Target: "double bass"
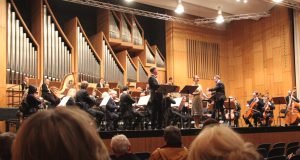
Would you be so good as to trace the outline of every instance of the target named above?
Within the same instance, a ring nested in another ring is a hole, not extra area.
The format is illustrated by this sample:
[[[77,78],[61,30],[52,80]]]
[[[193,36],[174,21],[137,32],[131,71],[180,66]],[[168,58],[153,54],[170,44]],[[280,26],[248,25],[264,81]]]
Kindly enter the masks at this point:
[[[299,111],[300,103],[297,103],[295,100],[297,99],[292,95],[295,94],[295,91],[294,91],[291,96],[290,101],[287,107],[287,111],[285,120],[285,124],[288,125],[297,125],[300,121],[300,115]]]

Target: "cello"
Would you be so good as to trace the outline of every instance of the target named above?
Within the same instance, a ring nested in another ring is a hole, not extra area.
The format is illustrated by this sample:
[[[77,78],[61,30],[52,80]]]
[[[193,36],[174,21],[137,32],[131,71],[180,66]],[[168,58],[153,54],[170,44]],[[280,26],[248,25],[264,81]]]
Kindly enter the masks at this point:
[[[255,97],[249,106],[248,110],[246,110],[246,113],[244,113],[243,117],[247,119],[250,119],[248,118],[252,117],[253,113],[254,112],[256,107],[257,107],[257,104],[259,100],[257,96],[256,99]]]

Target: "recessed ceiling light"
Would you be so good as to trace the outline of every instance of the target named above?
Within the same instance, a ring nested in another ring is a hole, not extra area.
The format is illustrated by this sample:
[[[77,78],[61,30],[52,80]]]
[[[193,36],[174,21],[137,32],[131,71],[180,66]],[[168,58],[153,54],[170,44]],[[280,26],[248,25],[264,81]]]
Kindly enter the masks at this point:
[[[182,0],[178,0],[178,4],[175,10],[176,13],[178,14],[182,14],[184,12],[184,8],[182,4]]]

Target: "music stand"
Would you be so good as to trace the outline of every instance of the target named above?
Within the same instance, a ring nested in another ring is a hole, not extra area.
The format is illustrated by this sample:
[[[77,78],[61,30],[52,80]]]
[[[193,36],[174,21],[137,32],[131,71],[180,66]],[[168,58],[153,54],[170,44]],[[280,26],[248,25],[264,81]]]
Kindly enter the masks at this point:
[[[187,85],[179,92],[182,94],[193,94],[191,93],[195,92],[195,90],[199,87],[197,86]]]
[[[228,98],[228,101],[224,102],[225,109],[228,110],[229,117],[228,122],[229,120],[229,126],[231,126],[231,119],[232,121],[231,116],[231,114],[230,116],[231,112],[232,111],[230,110],[235,108],[235,103],[232,101],[229,100],[233,98]]]
[[[176,90],[178,87],[179,86],[171,85],[160,85],[159,89],[158,87],[158,92],[165,94],[169,93],[176,92]]]
[[[109,90],[109,88],[98,88],[96,89],[102,93],[110,91]]]
[[[273,97],[272,100],[274,104],[275,105],[279,105],[279,111],[278,116],[280,116],[281,108],[282,105],[286,105],[286,101],[285,97]],[[281,118],[279,118],[279,126],[281,126]]]
[[[117,88],[118,87],[118,83],[114,82],[109,82],[108,85],[109,83],[109,88],[112,89]]]

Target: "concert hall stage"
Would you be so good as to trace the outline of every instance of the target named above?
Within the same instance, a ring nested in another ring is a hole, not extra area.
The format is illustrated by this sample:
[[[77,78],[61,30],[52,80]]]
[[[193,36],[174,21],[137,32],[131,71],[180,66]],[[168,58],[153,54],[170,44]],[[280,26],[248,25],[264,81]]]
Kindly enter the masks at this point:
[[[300,141],[300,127],[297,126],[293,127],[269,127],[247,128],[233,128],[236,132],[240,133],[245,140],[252,143],[256,145],[263,143],[270,143],[285,142]],[[119,134],[124,134],[128,137],[130,141],[132,146],[131,148],[133,152],[151,152],[158,147],[163,146],[164,142],[162,137],[163,135],[163,130],[144,130],[142,131],[102,131],[99,133],[105,144],[110,148],[110,140],[114,135]],[[184,146],[189,147],[189,146],[193,140],[202,129],[182,129],[182,139]]]

